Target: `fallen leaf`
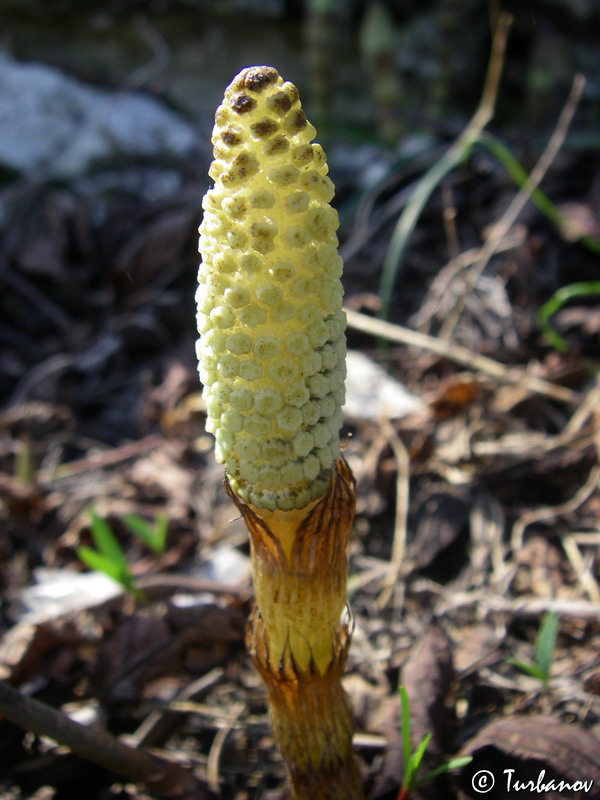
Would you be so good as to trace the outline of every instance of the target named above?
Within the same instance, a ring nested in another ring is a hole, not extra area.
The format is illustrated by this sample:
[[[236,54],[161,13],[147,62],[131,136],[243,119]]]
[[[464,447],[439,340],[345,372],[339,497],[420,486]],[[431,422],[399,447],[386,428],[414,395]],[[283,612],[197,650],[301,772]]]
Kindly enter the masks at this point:
[[[450,638],[441,627],[434,625],[412,649],[402,670],[401,683],[406,689],[410,701],[411,741],[413,750],[425,734],[431,733],[432,737],[422,763],[422,775],[442,763],[449,744],[448,738],[452,728],[453,714],[446,703],[454,673]],[[400,703],[398,699],[389,708],[382,732],[386,735],[387,745],[383,763],[379,777],[369,799],[383,798],[391,790],[400,786],[403,769],[400,712]],[[419,796],[425,798],[438,797],[444,780],[442,775],[440,780],[431,782],[419,790]]]
[[[463,412],[473,404],[481,395],[481,388],[472,374],[460,374],[443,381],[438,388],[435,396],[430,402],[430,407],[434,411],[435,417],[438,421],[455,416]]]
[[[535,715],[527,717],[512,717],[487,724],[463,749],[460,756],[473,755],[473,761],[462,769],[459,780],[462,788],[471,798],[481,797],[482,787],[477,782],[486,770],[488,781],[492,775],[495,785],[484,794],[487,800],[512,797],[511,786],[516,797],[515,780],[528,785],[518,791],[518,799],[535,797],[590,800],[600,798],[600,739],[577,724],[567,724],[548,716]],[[562,780],[572,788],[558,786]],[[589,791],[585,791],[582,782],[588,782]]]
[[[469,497],[463,497],[459,488],[451,492],[430,487],[417,510],[414,539],[410,543],[407,550],[407,558],[419,569],[430,565],[439,553],[455,541],[468,525],[469,513]],[[447,562],[444,566],[444,575],[439,578],[446,581],[451,577],[449,565]]]

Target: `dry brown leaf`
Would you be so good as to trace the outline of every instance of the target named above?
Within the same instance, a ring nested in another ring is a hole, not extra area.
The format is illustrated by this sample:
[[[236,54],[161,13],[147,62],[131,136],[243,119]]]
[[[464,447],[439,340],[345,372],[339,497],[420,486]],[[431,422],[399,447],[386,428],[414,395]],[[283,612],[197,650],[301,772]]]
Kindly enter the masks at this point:
[[[441,490],[437,491],[430,487],[417,512],[417,520],[415,526],[415,537],[408,546],[407,557],[417,569],[425,567],[430,564],[442,550],[455,541],[468,524],[469,514],[469,505],[467,497],[462,497],[459,488],[453,491]]]
[[[121,290],[128,294],[150,284],[165,271],[165,265],[174,265],[179,262],[197,224],[197,209],[184,206],[158,209],[157,213],[139,221],[139,227],[131,233],[130,237],[118,252],[115,261],[115,271]]]
[[[432,737],[423,761],[423,773],[439,765],[449,744],[448,739],[452,729],[453,715],[446,703],[454,673],[452,661],[452,647],[449,637],[441,627],[434,625],[412,649],[402,670],[401,681],[407,692],[410,700],[411,740],[414,749],[425,734],[431,733]],[[384,733],[387,739],[387,747],[381,772],[369,800],[375,800],[386,795],[392,788],[400,785],[402,770],[402,751],[399,701],[389,707]],[[436,781],[420,789],[419,797],[439,797],[440,787]]]
[[[412,650],[402,670],[402,683],[405,687],[411,702],[411,731],[413,746],[427,733],[433,733],[428,753],[434,756],[446,748],[451,728],[452,714],[446,703],[454,673],[453,663],[452,644],[445,630],[434,624]]]
[[[57,680],[64,679],[74,662],[85,662],[101,637],[102,629],[100,625],[94,623],[86,613],[75,612],[36,625],[25,620],[13,626],[0,641],[0,679],[8,681],[16,685],[37,679],[40,675]]]
[[[461,679],[483,667],[495,662],[499,657],[499,647],[502,640],[498,631],[490,623],[478,623],[471,625],[464,625],[456,633],[455,668]]]
[[[473,404],[481,395],[481,387],[472,374],[460,374],[443,381],[438,388],[435,396],[430,402],[430,407],[434,412],[437,421],[453,417],[463,412]]]
[[[510,789],[516,791],[515,781],[528,784],[527,788],[519,789],[517,797],[574,798],[589,800],[600,798],[600,739],[577,724],[567,724],[549,716],[535,715],[527,717],[513,717],[493,722],[483,728],[463,749],[461,756],[472,755],[474,760],[462,770],[460,782],[469,797],[480,797],[483,784],[477,782],[486,770],[488,782],[493,777],[495,785],[485,792],[486,799],[511,797]],[[587,790],[581,782],[588,782]],[[566,785],[560,786],[562,780]]]

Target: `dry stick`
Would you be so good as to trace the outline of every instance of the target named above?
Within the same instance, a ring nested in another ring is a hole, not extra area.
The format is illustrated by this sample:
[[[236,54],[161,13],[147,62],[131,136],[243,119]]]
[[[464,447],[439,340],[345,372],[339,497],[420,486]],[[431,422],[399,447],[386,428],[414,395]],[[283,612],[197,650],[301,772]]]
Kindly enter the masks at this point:
[[[494,597],[493,603],[489,604],[490,612],[507,612],[512,616],[522,618],[538,618],[546,612],[554,611],[562,617],[571,617],[593,622],[600,622],[600,606],[595,602],[565,598],[540,598],[510,601],[503,597]]]
[[[580,531],[572,531],[570,534],[575,542],[579,545],[589,545],[591,546],[600,545],[600,532]]]
[[[506,12],[500,12],[493,30],[492,49],[480,104],[466,130],[465,135],[469,131],[481,131],[493,117],[501,77],[504,64],[504,59],[508,34],[513,21],[513,16]]]
[[[72,720],[64,714],[36,700],[26,697],[0,680],[0,715],[27,731],[48,737],[68,747],[76,754],[117,774],[136,782],[144,783],[157,794],[167,797],[188,796],[194,793],[195,800],[203,800],[205,794],[192,773],[175,764],[144,751],[131,748],[104,732],[86,727]]]
[[[443,211],[442,218],[450,260],[456,260],[460,255],[460,247],[456,224],[457,212],[453,197],[452,189],[448,182],[442,183],[442,195]]]
[[[219,764],[220,758],[226,738],[235,726],[245,707],[243,703],[239,703],[232,707],[228,720],[219,730],[214,739],[208,755],[207,764],[207,779],[210,790],[216,794],[219,794]]]
[[[525,386],[531,391],[569,405],[577,405],[581,399],[579,394],[567,388],[553,384],[530,374],[523,367],[508,367],[494,360],[474,352],[462,346],[449,342],[381,320],[373,318],[345,307],[349,327],[364,332],[399,343],[417,347],[437,354],[463,365],[497,378],[507,383],[513,383]]]
[[[483,492],[477,494],[472,505],[469,520],[471,532],[471,539],[469,559],[470,563],[464,585],[471,584],[480,586],[484,578],[486,565],[490,562],[492,571],[492,581],[505,570],[504,551],[502,540],[505,526],[505,514],[498,500],[494,497]],[[461,579],[460,585],[464,584]]]
[[[555,506],[545,506],[525,512],[514,524],[511,536],[511,547],[513,553],[518,551],[522,545],[524,532],[527,526],[533,523],[552,519],[558,516],[575,510],[585,502],[598,487],[600,482],[600,465],[595,465],[591,470],[587,479],[571,499]]]
[[[480,253],[480,248],[472,248],[461,253],[447,262],[438,273],[431,283],[419,310],[411,317],[416,328],[421,328],[425,324],[430,322],[434,315],[438,314],[448,292],[447,288],[458,276],[462,272],[477,261]],[[513,250],[525,240],[521,232],[515,235],[513,230],[513,235],[507,235],[497,248],[497,253]]]
[[[513,618],[538,618],[546,612],[555,611],[562,617],[571,617],[600,623],[600,607],[597,602],[567,598],[541,598],[511,599],[504,594],[493,592],[488,589],[462,592],[453,591],[449,592],[444,588],[432,584],[428,581],[422,581],[413,585],[414,592],[424,588],[430,593],[433,589],[440,597],[440,601],[435,610],[436,619],[442,617],[451,611],[474,606],[478,608],[479,618],[485,620],[497,614],[506,614]]]
[[[578,545],[574,537],[568,533],[561,537],[561,543],[573,570],[577,582],[591,601],[600,604],[600,588],[589,565],[586,564]]]
[[[150,713],[133,734],[126,739],[132,747],[156,747],[163,744],[170,736],[175,728],[185,719],[186,715],[172,709],[176,702],[197,701],[205,694],[222,680],[224,673],[223,668],[217,667],[182,689],[168,707]]]
[[[37,482],[41,484],[51,484],[58,480],[68,478],[95,469],[111,466],[139,455],[158,446],[165,441],[161,434],[151,434],[138,441],[130,442],[118,447],[89,455],[75,461],[69,462],[50,469],[43,469],[38,472],[36,478]]]
[[[466,299],[502,240],[513,225],[532,194],[538,187],[562,146],[585,85],[585,78],[579,73],[574,79],[572,87],[555,129],[544,152],[527,180],[513,199],[481,249],[480,254],[469,275],[465,277],[464,290],[458,299],[452,312],[447,318],[440,331],[440,337],[446,341],[450,338],[465,305]]]
[[[407,523],[409,500],[410,457],[403,443],[388,419],[382,425],[384,433],[387,437],[393,450],[397,466],[396,495],[396,505],[394,535],[391,558],[383,583],[383,587],[378,599],[378,605],[382,607],[386,606],[392,595],[397,581],[400,577],[406,549]],[[400,597],[397,604],[400,605]]]
[[[554,450],[574,444],[579,440],[584,441],[589,438],[589,433],[584,430],[584,426],[600,405],[600,375],[594,387],[587,392],[580,404],[561,431],[557,434],[551,436],[535,432],[514,434],[508,434],[495,440],[482,440],[472,443],[471,450],[474,455],[480,458],[488,458],[511,455],[520,458],[538,458]]]

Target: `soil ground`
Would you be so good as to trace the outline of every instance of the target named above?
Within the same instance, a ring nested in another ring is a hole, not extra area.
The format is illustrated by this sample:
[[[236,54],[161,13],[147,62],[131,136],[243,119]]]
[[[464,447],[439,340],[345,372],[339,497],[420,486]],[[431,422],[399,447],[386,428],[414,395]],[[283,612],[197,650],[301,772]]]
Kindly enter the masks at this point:
[[[347,308],[364,315],[348,327],[348,345],[378,362],[423,401],[422,411],[402,418],[347,419],[342,434],[344,454],[358,481],[357,516],[350,551],[349,596],[356,623],[345,682],[356,712],[356,747],[370,798],[396,798],[402,773],[397,686],[404,684],[411,699],[414,742],[431,732],[427,768],[457,754],[472,754],[472,764],[428,784],[410,796],[438,798],[478,797],[475,775],[486,769],[497,779],[487,798],[541,796],[535,788],[510,793],[506,769],[520,780],[565,780],[570,787],[547,787],[543,797],[600,797],[600,384],[598,380],[600,312],[593,292],[575,296],[550,319],[561,340],[552,345],[540,330],[538,311],[563,286],[598,281],[600,166],[597,148],[576,146],[565,139],[541,187],[560,215],[552,218],[528,202],[484,260],[481,253],[518,189],[502,168],[479,150],[451,172],[433,193],[418,221],[391,293],[389,320],[397,326],[395,340],[386,343],[365,328],[381,307],[377,284],[394,226],[415,182],[439,155],[437,149],[426,166],[391,168],[385,182],[369,193],[347,183],[338,194]],[[221,467],[215,464],[194,362],[194,298],[200,182],[192,175],[178,198],[154,205],[123,196],[106,199],[101,213],[67,185],[11,182],[13,218],[0,253],[3,288],[0,309],[4,359],[0,379],[4,403],[0,416],[0,679],[82,722],[165,753],[196,775],[207,798],[280,798],[285,777],[269,729],[264,689],[244,650],[244,627],[252,602],[246,533],[223,489]],[[67,752],[52,740],[0,722],[1,799],[72,800],[84,792],[89,800],[147,797],[146,790]],[[121,593],[82,600],[92,583],[73,583],[87,571],[76,552],[91,539],[89,507],[111,524],[146,602]],[[536,662],[536,639],[551,610],[559,616],[547,682],[528,674],[510,661]],[[164,513],[168,521],[167,550],[156,557],[128,529],[123,516],[134,513],[149,521]],[[512,141],[512,152],[530,166],[540,153]],[[25,615],[26,588],[40,586],[35,612]],[[403,338],[408,328],[430,336],[418,347]],[[589,791],[576,782],[595,781]]]

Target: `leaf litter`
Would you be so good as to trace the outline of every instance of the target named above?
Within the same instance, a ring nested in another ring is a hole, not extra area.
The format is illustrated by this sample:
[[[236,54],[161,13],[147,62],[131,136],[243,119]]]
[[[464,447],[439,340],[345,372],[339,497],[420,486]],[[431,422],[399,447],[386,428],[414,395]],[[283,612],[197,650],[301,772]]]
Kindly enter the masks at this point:
[[[553,321],[570,348],[564,354],[551,349],[536,327],[536,312],[548,293],[597,271],[595,257],[578,244],[575,225],[596,236],[591,202],[556,199],[569,225],[568,236],[534,211],[511,219],[470,199],[479,196],[514,197],[514,186],[497,173],[478,171],[474,160],[457,167],[451,187],[457,241],[466,243],[440,270],[439,243],[445,193],[433,193],[419,222],[420,238],[405,254],[401,285],[392,289],[388,323],[373,318],[379,298],[365,294],[361,247],[381,266],[391,231],[387,197],[370,197],[369,214],[353,237],[346,287],[350,346],[383,368],[415,398],[412,407],[397,413],[379,403],[376,413],[346,415],[344,454],[359,479],[357,517],[350,555],[350,595],[357,624],[346,681],[358,714],[356,742],[371,798],[396,797],[402,774],[397,686],[403,682],[410,696],[414,737],[432,733],[428,768],[457,753],[474,755],[473,763],[416,791],[415,797],[475,797],[472,780],[477,770],[512,771],[519,780],[594,781],[585,798],[600,796],[600,574],[599,543],[600,384],[597,378],[597,309],[588,304],[562,310]],[[283,797],[283,772],[270,735],[264,691],[244,652],[243,627],[251,604],[246,535],[222,489],[222,472],[213,459],[195,372],[193,314],[198,182],[191,176],[176,202],[104,201],[100,223],[90,200],[68,187],[21,185],[0,263],[8,290],[0,300],[8,353],[0,368],[0,387],[5,403],[0,414],[0,677],[21,691],[135,743],[152,746],[196,776],[200,786],[231,799]],[[69,786],[86,779],[88,764],[71,756],[67,780],[64,747],[3,722],[0,745],[9,765],[0,776],[0,797],[69,797]],[[89,505],[111,524],[148,603],[139,606],[113,586],[96,598],[75,551],[89,541]],[[509,658],[531,659],[541,620],[551,610],[560,619],[547,687],[512,667]],[[161,556],[150,553],[121,522],[131,512],[151,521],[164,512],[168,519],[167,549]],[[102,772],[89,797],[144,797],[144,788]],[[561,173],[587,175],[594,157],[584,153],[566,158]],[[44,618],[24,613],[34,583]],[[216,566],[227,552],[236,552],[223,573]],[[379,335],[394,343],[382,351]]]

